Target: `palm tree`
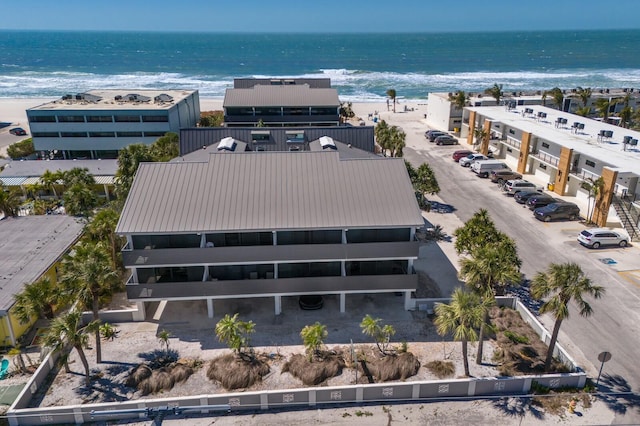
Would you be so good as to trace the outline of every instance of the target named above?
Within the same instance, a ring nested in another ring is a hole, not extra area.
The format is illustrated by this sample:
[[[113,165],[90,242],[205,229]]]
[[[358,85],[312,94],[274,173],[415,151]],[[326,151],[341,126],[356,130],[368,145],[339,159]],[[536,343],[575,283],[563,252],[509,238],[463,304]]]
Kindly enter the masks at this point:
[[[547,92],[552,97],[554,105],[555,105],[557,109],[562,111],[564,103],[564,95],[563,91],[559,88],[555,87],[553,88]]]
[[[390,129],[390,133],[389,148],[391,152],[391,157],[403,157],[403,150],[406,145],[405,141],[407,136],[403,130],[396,126],[392,126]]]
[[[361,321],[360,326],[362,333],[373,338],[375,341],[378,349],[382,355],[387,355],[387,349],[391,338],[396,332],[393,326],[387,324],[383,326],[379,324],[382,320],[379,318],[374,318],[367,314]]]
[[[481,143],[487,136],[488,135],[487,131],[484,128],[478,127],[474,129],[475,145],[477,145]]]
[[[319,355],[320,349],[324,344],[324,340],[327,338],[328,334],[326,326],[318,322],[317,322],[312,325],[307,325],[301,330],[300,335],[303,341],[304,346],[305,346],[309,361],[312,362],[314,357]]]
[[[117,271],[118,263],[118,258],[117,256],[121,248],[122,238],[117,235],[115,231],[119,218],[119,213],[112,208],[105,208],[97,212],[93,217],[86,229],[88,237],[95,241],[103,241],[109,246],[113,269]]]
[[[95,332],[96,362],[101,363],[101,346],[99,330],[100,321],[99,310],[101,297],[110,296],[119,276],[112,268],[109,255],[103,243],[94,243],[82,242],[75,245],[72,253],[63,259],[61,281],[67,293],[78,298],[85,309],[91,309],[93,316],[93,320],[97,325]]]
[[[575,114],[581,116],[586,117],[590,114],[591,110],[592,109],[588,106],[583,106],[585,107],[580,107],[576,109]]]
[[[79,310],[73,310],[65,314],[55,318],[51,323],[46,333],[43,338],[43,345],[50,348],[55,351],[64,351],[69,345],[76,349],[85,370],[85,382],[86,386],[90,386],[90,370],[84,349],[88,348],[89,344],[89,338],[88,333],[94,329],[99,329],[93,322],[83,327],[81,326],[82,314]]]
[[[386,91],[386,95],[392,100],[393,104],[393,111],[395,114],[396,110],[396,100],[397,96],[396,91],[395,89],[389,89]]]
[[[252,321],[245,322],[238,319],[239,314],[237,313],[232,316],[227,314],[216,324],[215,331],[218,340],[225,343],[237,354],[242,357],[248,354],[250,345],[249,340],[249,334],[255,332],[255,323]]]
[[[449,101],[453,103],[454,107],[458,109],[462,109],[466,106],[469,99],[469,96],[463,91],[456,91],[455,94],[449,94]]]
[[[10,189],[6,190],[4,185],[0,184],[0,210],[5,216],[9,217],[13,217],[18,216],[18,212],[20,205],[20,198],[18,193],[14,189]]]
[[[414,186],[415,190],[423,194],[427,193],[431,195],[436,194],[440,192],[440,188],[438,182],[436,178],[435,173],[428,163],[422,163],[416,171],[415,178]]]
[[[605,183],[602,175],[596,179],[591,178],[587,178],[581,185],[582,188],[588,191],[588,201],[587,222],[592,224],[592,219],[595,209],[596,204],[600,201],[599,198],[603,191]]]
[[[14,296],[15,303],[13,311],[20,323],[25,324],[29,323],[34,318],[54,319],[54,306],[60,303],[62,296],[61,292],[57,286],[53,284],[49,277],[45,276],[34,282],[25,285],[22,291]]]
[[[489,214],[488,210],[484,209],[480,209],[461,227],[457,228],[454,232],[456,239],[454,246],[458,254],[465,253],[472,253],[476,248],[491,244],[496,242],[503,238],[502,235],[495,225]]]
[[[600,117],[602,117],[605,123],[608,119],[611,106],[616,102],[606,98],[598,98],[595,102],[595,106],[598,113]]]
[[[579,86],[576,89],[576,93],[579,98],[580,98],[582,105],[583,108],[587,108],[588,102],[592,94],[592,89],[590,88],[583,88]]]
[[[153,160],[159,162],[165,162],[170,160],[179,156],[179,137],[177,133],[169,132],[151,144],[150,151]]]
[[[169,340],[171,336],[170,332],[164,329],[158,333],[158,339],[161,344],[165,349],[165,354],[167,354],[168,356],[169,350]]]
[[[60,172],[51,172],[50,170],[46,170],[39,179],[42,185],[46,190],[50,190],[53,194],[55,198],[59,198],[56,190],[56,186],[62,177]]]
[[[505,240],[497,244],[488,245],[475,249],[470,257],[461,259],[460,276],[471,290],[480,296],[490,306],[494,305],[496,294],[502,294],[505,286],[519,283],[521,276],[520,271],[521,261],[518,257],[513,240],[505,236]],[[481,325],[478,339],[479,343],[476,359],[476,364],[481,364],[483,357],[483,345],[486,325],[489,325],[489,312],[485,311],[484,320]]]
[[[498,85],[496,82],[492,87],[485,89],[484,93],[491,96],[496,100],[496,104],[499,105],[502,97],[502,84]]]
[[[350,102],[340,102],[339,115],[342,123],[346,123],[351,118],[355,117],[355,114],[352,108],[352,103]]]
[[[563,320],[569,317],[569,302],[574,301],[578,305],[580,316],[587,317],[593,312],[590,304],[584,300],[584,295],[590,295],[597,299],[601,297],[606,290],[602,287],[594,284],[585,275],[578,264],[572,263],[559,264],[551,263],[546,272],[539,272],[534,276],[531,286],[531,293],[534,298],[539,299],[551,296],[549,300],[543,303],[540,309],[541,313],[551,313],[555,319],[555,322],[545,362],[545,370],[549,371],[560,327]]]
[[[488,307],[477,294],[465,291],[458,287],[453,293],[449,304],[437,303],[435,307],[436,317],[434,321],[438,334],[443,336],[452,333],[454,340],[462,342],[462,352],[464,365],[465,375],[469,377],[468,346],[468,342],[477,340],[477,334],[476,330],[480,327],[483,321],[484,315]]]
[[[153,162],[153,156],[149,147],[143,144],[132,144],[120,150],[118,156],[118,169],[115,178],[115,190],[118,198],[122,203],[126,198],[130,189],[139,165],[142,162]]]
[[[66,213],[73,216],[82,216],[86,217],[90,216],[94,209],[98,204],[98,199],[94,191],[85,183],[75,182],[64,192],[63,197],[65,209]]]
[[[386,152],[389,148],[391,136],[391,132],[389,127],[385,120],[381,120],[376,126],[374,130],[375,138],[377,143],[381,148],[384,155],[386,155]]]

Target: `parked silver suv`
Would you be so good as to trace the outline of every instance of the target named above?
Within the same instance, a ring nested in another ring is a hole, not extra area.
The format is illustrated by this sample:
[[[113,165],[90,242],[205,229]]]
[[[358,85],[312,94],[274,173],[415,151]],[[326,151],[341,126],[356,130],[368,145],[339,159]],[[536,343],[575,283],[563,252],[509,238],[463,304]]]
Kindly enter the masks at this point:
[[[523,191],[542,191],[542,187],[526,180],[520,179],[516,179],[512,180],[507,180],[503,186],[503,191],[507,192],[508,195],[514,195],[518,192]]]
[[[577,240],[583,245],[587,247],[596,249],[605,245],[617,245],[621,247],[627,246],[628,242],[628,237],[623,232],[615,231],[605,228],[594,228],[584,230],[579,234]]]

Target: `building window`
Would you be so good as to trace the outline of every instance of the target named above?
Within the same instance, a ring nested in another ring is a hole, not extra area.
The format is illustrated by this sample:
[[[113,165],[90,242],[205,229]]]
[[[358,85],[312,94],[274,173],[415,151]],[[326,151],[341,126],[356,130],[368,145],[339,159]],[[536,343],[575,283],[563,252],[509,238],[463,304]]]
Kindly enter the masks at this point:
[[[512,148],[508,147],[506,148],[507,152],[512,153],[513,152]]]
[[[98,123],[113,122],[113,117],[111,116],[87,116],[87,122],[94,123]]]
[[[164,115],[165,116],[142,116],[142,121],[145,122],[168,122],[168,116]]]
[[[549,144],[544,142],[542,144],[543,149],[544,148],[549,148]]]
[[[35,137],[59,137],[59,133],[57,132],[32,132],[32,136]]]
[[[81,116],[76,116],[68,115],[70,116],[64,115],[62,115],[57,117],[59,123],[70,122],[85,122],[85,120],[84,116],[80,115]]]
[[[305,140],[304,131],[300,130],[301,131],[287,131],[286,133],[287,143],[304,143]]]
[[[515,130],[513,129],[509,129],[509,133],[513,135],[515,135]]]
[[[89,132],[89,137],[96,138],[101,138],[106,137],[111,138],[115,137],[115,132]]]
[[[56,117],[54,116],[33,116],[29,118],[31,122],[56,122]]]
[[[166,132],[161,132],[163,131],[157,132],[150,131],[148,132],[144,132],[144,137],[160,137],[165,136]]]
[[[117,132],[117,137],[142,137],[144,133],[140,132]]]
[[[590,160],[586,160],[585,163],[587,166],[592,167],[592,168],[596,166],[596,163]]]
[[[140,116],[132,115],[134,116],[124,115],[122,116],[114,116],[115,122],[140,122]]]
[[[269,142],[270,140],[270,132],[268,131],[253,131],[251,132],[252,142],[257,143],[262,143]]]
[[[87,137],[87,133],[85,132],[61,132],[60,135],[60,137],[70,137],[68,138],[77,137]]]
[[[541,163],[539,165],[540,170],[541,169],[546,170],[547,168],[547,166],[545,164]]]

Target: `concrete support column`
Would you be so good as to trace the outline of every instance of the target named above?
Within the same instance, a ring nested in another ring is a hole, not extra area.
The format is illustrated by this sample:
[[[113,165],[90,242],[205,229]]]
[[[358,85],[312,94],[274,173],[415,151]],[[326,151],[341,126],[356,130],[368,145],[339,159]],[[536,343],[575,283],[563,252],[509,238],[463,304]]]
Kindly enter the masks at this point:
[[[340,293],[340,313],[345,313],[346,309],[346,294],[344,293]]]
[[[344,261],[341,261],[341,276],[346,276],[346,261],[342,260]]]
[[[213,318],[215,314],[213,302],[213,299],[209,298],[208,297],[207,302],[208,318]]]
[[[531,145],[532,134],[528,132],[523,131],[521,140],[520,151],[517,167],[517,172],[523,175],[525,174],[527,170],[528,158]]]
[[[342,244],[347,244],[347,235],[348,229],[343,229],[342,232]]]
[[[565,189],[568,181],[569,173],[571,169],[571,162],[572,158],[573,150],[562,146],[558,165],[558,169],[555,180],[554,185],[554,192],[557,194],[562,196],[565,195]]]
[[[600,193],[595,200],[593,219],[598,226],[605,227],[607,223],[609,210],[615,190],[615,188],[618,172],[604,166],[601,177],[605,181]]]
[[[277,295],[275,296],[274,297],[275,311],[275,315],[280,315],[282,311],[281,295]]]
[[[277,233],[276,231],[272,231],[272,233],[273,245],[277,245]]]
[[[106,200],[109,201],[110,201],[109,193],[108,188],[109,187],[105,184],[104,183],[103,187],[105,194]]]
[[[412,273],[413,267],[414,259],[408,259],[408,269],[407,273],[410,274]]]
[[[132,236],[130,235],[126,235],[127,245],[130,251],[134,249],[133,245]]]
[[[413,301],[412,303],[411,295],[411,291],[405,291],[404,298],[404,306],[405,310],[411,310],[415,308]]]
[[[476,111],[470,111],[468,126],[469,128],[467,138],[467,144],[469,145],[473,145],[474,136],[475,128],[476,115]]]
[[[133,315],[133,320],[136,321],[145,321],[146,317],[146,311],[145,302],[141,301],[137,301],[139,302],[136,302],[136,306],[137,310],[136,311]]]
[[[414,228],[410,228],[410,241],[414,241],[415,237],[416,229]]]

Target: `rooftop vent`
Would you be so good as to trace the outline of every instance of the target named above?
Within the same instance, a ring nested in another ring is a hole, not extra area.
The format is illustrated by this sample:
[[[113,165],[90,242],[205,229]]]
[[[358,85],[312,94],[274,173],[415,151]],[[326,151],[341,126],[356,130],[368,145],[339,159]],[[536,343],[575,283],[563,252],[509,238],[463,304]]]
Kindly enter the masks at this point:
[[[138,94],[126,94],[128,95],[120,96],[116,96],[115,99],[116,101],[133,102],[148,102],[152,99],[150,97]]]
[[[337,150],[337,148],[332,138],[327,136],[323,136],[319,138],[319,140],[323,150],[328,149]]]
[[[154,97],[154,102],[156,103],[173,102],[173,97],[167,94],[164,94],[164,93]]]
[[[231,137],[227,137],[222,139],[218,145],[217,150],[220,151],[224,150],[229,151],[234,151],[235,149],[236,144],[235,140]]]

